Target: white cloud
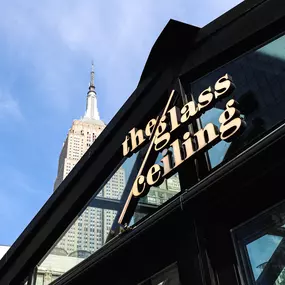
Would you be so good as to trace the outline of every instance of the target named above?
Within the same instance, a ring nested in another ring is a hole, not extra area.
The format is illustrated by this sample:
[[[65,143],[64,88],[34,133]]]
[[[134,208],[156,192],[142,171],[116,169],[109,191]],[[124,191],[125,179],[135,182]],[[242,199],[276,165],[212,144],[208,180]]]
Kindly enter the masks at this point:
[[[159,0],[155,2],[149,0],[139,1],[126,1],[110,0],[105,2],[89,0],[65,0],[61,1],[53,0],[37,2],[32,0],[28,1],[14,0],[0,5],[5,13],[0,19],[0,29],[10,43],[12,49],[17,49],[19,56],[23,62],[32,66],[35,76],[35,84],[39,84],[48,95],[42,98],[53,108],[67,112],[74,106],[72,100],[76,101],[80,94],[72,93],[77,74],[82,71],[77,70],[79,61],[90,61],[94,58],[98,72],[102,75],[102,89],[107,93],[102,95],[104,99],[111,107],[111,114],[106,114],[109,118],[127,98],[135,87],[150,49],[155,40],[169,19],[173,18],[197,25],[203,25],[240,0],[226,1],[222,0],[214,5],[209,1],[204,0],[198,6],[196,1],[190,2],[179,0],[175,2],[167,0]],[[210,5],[211,14],[206,8]]]

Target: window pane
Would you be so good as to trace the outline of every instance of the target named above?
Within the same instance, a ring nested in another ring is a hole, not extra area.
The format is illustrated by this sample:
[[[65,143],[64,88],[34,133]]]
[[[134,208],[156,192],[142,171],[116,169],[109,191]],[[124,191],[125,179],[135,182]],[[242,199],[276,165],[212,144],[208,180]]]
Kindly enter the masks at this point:
[[[98,195],[92,198],[88,204],[73,222],[52,249],[43,261],[38,266],[37,284],[48,284],[81,262],[99,249],[105,244],[114,220],[120,207],[120,200],[135,160],[135,156],[124,162],[122,166],[118,168],[102,188]]]
[[[247,279],[247,284],[270,285],[285,285],[285,226],[285,203],[283,203],[260,215],[249,222],[239,227],[232,232],[237,246],[237,254],[239,258],[240,265],[244,274],[243,278]]]
[[[162,184],[156,187],[151,187],[151,188],[148,195],[144,198],[142,199],[147,203],[157,205],[161,205],[171,198],[180,191],[180,187],[178,175],[174,175],[170,178],[165,180]]]
[[[150,214],[154,211],[150,209],[155,209],[170,200],[170,199],[181,191],[179,177],[178,173],[173,172],[174,174],[168,178],[160,181],[158,185],[151,186],[146,196],[139,198],[139,202],[133,217],[130,224],[135,224],[147,215],[139,211],[140,207],[145,204],[146,209],[148,206]],[[145,146],[144,150],[146,154],[144,155],[142,164],[151,160],[152,162],[149,167],[145,167],[142,169],[140,174],[146,177],[149,170],[154,164],[160,165],[163,170],[164,168],[164,163],[162,162],[163,156],[163,151],[167,150],[172,153],[172,149],[171,144],[175,139],[178,134],[181,135],[187,126],[184,126],[179,129],[179,127],[175,135],[169,133],[169,139],[163,148],[156,150],[155,145],[155,139],[154,144],[150,143]],[[168,107],[168,111],[174,107],[179,107],[181,108],[183,104],[181,96],[182,95],[177,92],[170,102]],[[169,164],[173,166],[174,162],[173,156],[172,154],[169,160]],[[164,130],[158,137],[162,137],[164,133],[168,132],[168,130]],[[160,112],[159,119],[162,115],[163,111]],[[169,120],[169,114],[165,112],[167,115]],[[149,187],[148,185],[145,187]]]
[[[236,100],[239,104],[239,108],[247,124],[245,132],[237,139],[230,144],[223,141],[216,145],[209,151],[209,155],[212,168],[220,163],[231,158],[250,145],[258,140],[267,133],[275,126],[284,120],[285,96],[285,35],[274,41],[231,62],[203,77],[191,84],[191,91],[196,101],[201,92],[210,86],[214,87],[216,81],[226,74],[231,75],[236,88],[234,92],[229,97],[224,99],[213,108],[205,113],[201,118],[203,127],[210,122],[220,127],[219,117],[225,109],[225,103],[232,98]]]
[[[261,237],[250,243],[246,246],[248,253],[255,280],[257,280],[260,275],[277,248],[280,244],[282,238],[277,236],[271,235],[265,235]]]
[[[150,213],[152,212],[151,209],[155,209],[166,202],[182,190],[180,188],[179,178],[177,174],[176,174],[171,177],[170,178],[165,180],[162,184],[156,187],[151,187],[149,193],[144,197],[140,199],[136,212],[135,212],[131,221],[130,225],[136,224],[138,222],[143,218],[150,215],[137,210],[143,206],[147,207],[150,209]]]

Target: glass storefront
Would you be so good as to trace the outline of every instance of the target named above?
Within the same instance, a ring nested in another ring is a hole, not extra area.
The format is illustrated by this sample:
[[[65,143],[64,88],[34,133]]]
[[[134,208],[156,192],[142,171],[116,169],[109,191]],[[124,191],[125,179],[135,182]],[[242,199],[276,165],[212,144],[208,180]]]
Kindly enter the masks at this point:
[[[202,126],[205,126],[210,121],[219,127],[219,117],[225,108],[225,104],[231,97],[239,103],[239,108],[247,125],[245,132],[231,144],[222,141],[209,151],[209,155],[212,169],[223,162],[228,161],[269,132],[277,125],[284,120],[285,96],[285,36],[281,36],[260,48],[250,52],[236,59],[205,76],[191,83],[191,92],[195,99],[204,90],[209,86],[215,87],[212,85],[220,78],[226,74],[230,75],[236,87],[230,98],[224,99],[213,108],[205,113],[201,118]]]
[[[90,256],[102,247],[113,237],[112,233],[112,229],[117,230],[118,225],[117,220],[123,205],[122,195],[128,194],[128,186],[132,181],[131,173],[135,167],[137,155],[135,154],[126,160],[114,173],[101,190],[88,204],[69,227],[42,262],[38,265],[36,285],[38,285],[50,283],[77,265]],[[130,224],[133,225],[146,216],[154,212],[156,208],[166,202],[180,191],[179,178],[177,173],[163,182],[160,186],[151,188],[148,195],[140,200],[138,204]],[[157,160],[161,159],[158,156]]]
[[[206,88],[213,85],[218,79],[226,74],[231,75],[236,88],[230,97],[238,101],[241,113],[247,125],[245,132],[237,139],[230,143],[222,141],[208,151],[211,168],[214,168],[231,159],[268,133],[277,125],[284,120],[285,96],[285,57],[282,52],[285,48],[285,35],[254,51],[248,53],[201,78],[191,84],[191,93],[194,99]],[[94,197],[53,248],[43,262],[39,264],[37,284],[47,284],[78,264],[101,248],[105,243],[118,234],[118,218],[142,162],[136,158],[138,154],[134,154],[119,168],[102,188],[99,194]],[[141,198],[138,203],[130,222],[130,226],[137,225],[144,218],[150,215],[160,206],[164,204],[178,194],[181,190],[178,172],[158,186],[151,187],[147,195]],[[250,242],[246,246],[253,277],[257,283],[267,263],[282,242],[282,237],[266,234]],[[225,107],[225,103],[230,99],[227,98],[218,103],[211,109],[200,117],[201,128],[210,123],[219,124],[219,118]],[[156,164],[161,164],[162,152],[156,152],[151,158]],[[183,101],[180,93],[171,106],[183,107]],[[283,274],[281,271],[277,278],[280,285]],[[139,151],[145,153],[149,146],[149,144]],[[262,247],[267,247],[266,253],[262,253]],[[184,131],[192,126],[185,126]],[[156,284],[169,284],[161,282]]]
[[[38,265],[36,285],[47,284],[53,281],[72,268],[87,258],[103,246],[106,242],[115,218],[120,207],[120,200],[124,190],[132,168],[135,161],[135,156],[127,160],[119,167],[105,184],[99,193],[93,197],[89,203],[72,223],[58,241],[52,248],[49,253],[42,262]]]

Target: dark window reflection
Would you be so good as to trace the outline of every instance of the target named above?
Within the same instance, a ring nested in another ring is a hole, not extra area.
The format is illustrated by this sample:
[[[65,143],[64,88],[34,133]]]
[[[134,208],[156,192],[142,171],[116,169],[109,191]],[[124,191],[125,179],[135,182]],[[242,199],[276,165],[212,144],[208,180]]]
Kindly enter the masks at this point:
[[[201,117],[202,123],[204,127],[209,121],[219,126],[218,118],[224,108],[227,101],[232,98],[239,102],[241,111],[244,116],[247,126],[246,130],[240,138],[229,144],[222,141],[209,151],[209,155],[211,162],[211,166],[214,167],[220,163],[233,157],[243,149],[259,139],[285,118],[285,35],[268,44],[237,59],[229,63],[209,74],[191,84],[191,91],[196,100],[199,94],[209,86],[213,86],[216,81],[227,73],[231,75],[236,86],[236,89],[230,97],[225,99]]]
[[[237,254],[240,258],[240,266],[245,279],[247,279],[247,284],[270,285],[285,285],[285,206],[284,201],[283,203],[269,211],[262,214],[244,225],[239,227],[232,232],[237,246]]]

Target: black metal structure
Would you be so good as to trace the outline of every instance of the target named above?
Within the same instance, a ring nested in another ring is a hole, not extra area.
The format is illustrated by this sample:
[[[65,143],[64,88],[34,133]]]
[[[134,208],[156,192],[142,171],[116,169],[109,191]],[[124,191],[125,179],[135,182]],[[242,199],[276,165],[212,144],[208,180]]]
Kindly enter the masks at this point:
[[[109,242],[99,250],[70,271],[59,278],[52,284],[154,284],[151,278],[174,263],[177,268],[180,283],[172,284],[218,284],[222,285],[247,284],[239,255],[233,241],[232,230],[277,203],[285,199],[285,192],[280,190],[280,185],[283,181],[285,161],[285,114],[282,120],[256,140],[241,147],[242,142],[232,143],[227,159],[216,168],[210,169],[207,163],[208,158],[204,155],[186,164],[178,173],[182,190],[180,194],[158,208],[140,204],[138,211],[150,214],[131,229],[109,237]],[[170,89],[177,87],[183,101],[191,99],[191,85],[194,81],[269,41],[285,32],[285,7],[284,0],[247,0],[203,28],[199,28],[171,20],[159,36],[150,53],[137,88],[102,133],[20,236],[0,262],[0,285],[17,285],[28,280],[31,285],[34,279],[30,274],[59,238],[63,232],[95,194],[99,192],[102,186],[123,161],[121,146],[128,131],[134,127],[143,128],[150,119],[158,114],[166,102]],[[274,267],[282,252],[279,248],[258,280],[258,284],[272,284],[281,270]],[[112,209],[123,209],[119,202],[98,197],[92,201],[94,207],[102,207]],[[112,230],[115,232],[118,228],[115,219]],[[284,233],[281,228],[273,233]],[[198,127],[198,123],[191,125],[194,129]]]

